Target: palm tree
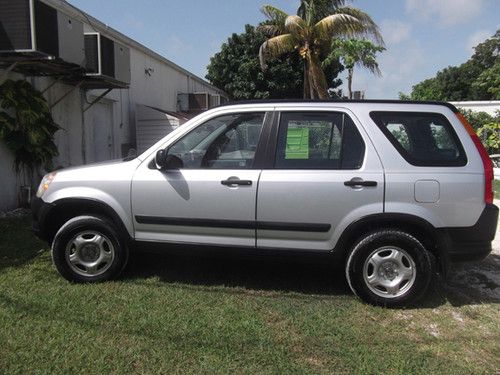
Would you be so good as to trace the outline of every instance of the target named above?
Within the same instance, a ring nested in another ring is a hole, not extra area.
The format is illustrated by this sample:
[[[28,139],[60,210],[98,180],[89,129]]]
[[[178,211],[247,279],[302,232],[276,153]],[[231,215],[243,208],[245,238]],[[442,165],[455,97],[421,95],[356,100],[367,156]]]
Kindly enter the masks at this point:
[[[262,69],[266,69],[266,58],[297,50],[304,61],[304,98],[322,99],[327,98],[327,82],[321,64],[321,57],[327,55],[330,51],[332,38],[372,37],[379,45],[384,43],[377,26],[368,14],[358,9],[342,6],[346,2],[342,0],[302,0],[299,9],[299,15],[290,15],[275,7],[269,5],[263,6],[262,11],[269,20],[259,27],[269,36],[268,40],[261,45],[259,56]],[[333,13],[320,19],[326,11]]]
[[[337,39],[332,41],[331,47],[331,51],[327,58],[323,61],[323,65],[327,66],[333,61],[338,61],[339,59],[348,71],[348,87],[349,99],[352,99],[352,84],[354,67],[357,66],[366,68],[372,73],[380,76],[381,74],[376,58],[376,54],[385,50],[384,47],[375,45],[369,41],[364,39]]]

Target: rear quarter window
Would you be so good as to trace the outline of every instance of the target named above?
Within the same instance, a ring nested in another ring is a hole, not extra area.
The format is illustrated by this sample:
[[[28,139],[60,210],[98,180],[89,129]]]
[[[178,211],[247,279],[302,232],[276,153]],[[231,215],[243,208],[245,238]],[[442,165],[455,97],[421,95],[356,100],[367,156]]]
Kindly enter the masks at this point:
[[[467,159],[462,145],[455,131],[450,123],[444,115],[438,113],[416,112],[389,112],[377,111],[370,113],[370,116],[379,128],[408,163],[417,166],[463,166],[467,164]]]

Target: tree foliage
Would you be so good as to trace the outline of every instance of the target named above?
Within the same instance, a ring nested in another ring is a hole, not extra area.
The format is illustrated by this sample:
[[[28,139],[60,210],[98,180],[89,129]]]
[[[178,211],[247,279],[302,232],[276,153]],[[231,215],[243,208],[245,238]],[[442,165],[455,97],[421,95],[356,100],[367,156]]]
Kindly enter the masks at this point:
[[[0,105],[3,109],[0,113],[0,138],[14,155],[15,168],[16,174],[24,170],[32,176],[34,171],[41,167],[50,169],[52,158],[58,154],[57,148],[53,141],[54,134],[59,128],[53,121],[49,108],[42,94],[29,83],[22,80],[6,80],[0,87]]]
[[[384,47],[376,45],[369,41],[364,39],[336,39],[332,41],[331,48],[331,52],[323,62],[323,65],[328,66],[331,62],[340,60],[344,66],[348,71],[348,95],[351,100],[352,98],[352,85],[354,69],[355,66],[365,68],[374,74],[381,75],[380,69],[376,60],[376,54],[385,50]]]
[[[207,68],[208,72],[206,78],[214,85],[222,89],[234,100],[251,99],[282,98],[301,98],[303,93],[303,63],[296,52],[285,54],[277,58],[271,58],[267,61],[268,67],[264,72],[260,67],[258,56],[260,47],[266,38],[263,32],[250,25],[246,25],[244,34],[234,34],[221,46],[221,50],[212,57]],[[340,85],[341,81],[335,78],[343,68],[338,62],[329,66],[326,72],[329,87],[333,89]]]
[[[476,132],[487,149],[489,153],[498,153],[500,149],[500,111],[496,112],[495,117],[485,112],[477,112],[470,110],[459,108],[460,111],[476,131]]]
[[[494,122],[489,122],[485,124],[479,128],[477,133],[480,138],[487,149],[489,153],[498,152],[500,145],[500,121],[492,121]]]
[[[368,14],[356,8],[341,6],[345,1],[307,0],[302,0],[297,15],[289,15],[283,11],[270,5],[266,5],[261,9],[269,21],[259,28],[270,37],[261,46],[259,54],[262,68],[266,69],[269,57],[277,57],[283,54],[297,51],[304,62],[304,97],[311,98],[326,98],[328,90],[327,83],[321,62],[331,50],[331,40],[337,38],[370,37],[382,45],[383,41],[377,26]]]
[[[437,73],[436,77],[425,80],[414,86],[409,98],[413,100],[432,100],[449,101],[472,100],[491,100],[500,99],[500,29],[493,36],[475,47],[475,51],[472,57],[466,62],[459,66],[450,66]]]

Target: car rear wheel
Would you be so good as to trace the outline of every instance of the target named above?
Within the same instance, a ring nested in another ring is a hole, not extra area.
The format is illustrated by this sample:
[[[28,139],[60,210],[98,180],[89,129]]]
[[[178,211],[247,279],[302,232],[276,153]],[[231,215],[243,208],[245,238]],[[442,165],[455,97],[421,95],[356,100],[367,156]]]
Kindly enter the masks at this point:
[[[60,228],[55,237],[52,246],[52,256],[54,264],[61,275],[70,281],[79,282],[96,282],[108,280],[116,277],[122,271],[126,264],[128,256],[128,250],[125,243],[118,235],[113,225],[105,219],[93,216],[78,216],[68,221]]]
[[[363,300],[371,304],[392,307],[403,306],[414,302],[424,295],[430,283],[433,273],[433,264],[432,257],[420,241],[408,233],[398,230],[381,230],[368,234],[355,244],[348,258],[346,265],[346,277],[352,291]]]

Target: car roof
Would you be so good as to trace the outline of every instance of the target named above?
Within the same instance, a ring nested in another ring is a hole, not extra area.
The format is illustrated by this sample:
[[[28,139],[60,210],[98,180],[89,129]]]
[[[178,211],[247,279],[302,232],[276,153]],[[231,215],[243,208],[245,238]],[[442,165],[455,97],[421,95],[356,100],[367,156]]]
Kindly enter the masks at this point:
[[[328,99],[322,100],[300,99],[265,99],[261,100],[245,100],[228,102],[220,105],[220,107],[248,104],[291,104],[296,103],[305,104],[309,103],[313,104],[330,103],[352,103],[371,104],[369,103],[378,104],[402,104],[425,105],[439,105],[447,107],[455,113],[459,112],[457,108],[454,105],[447,102],[433,101],[422,101],[400,100],[350,100]]]

